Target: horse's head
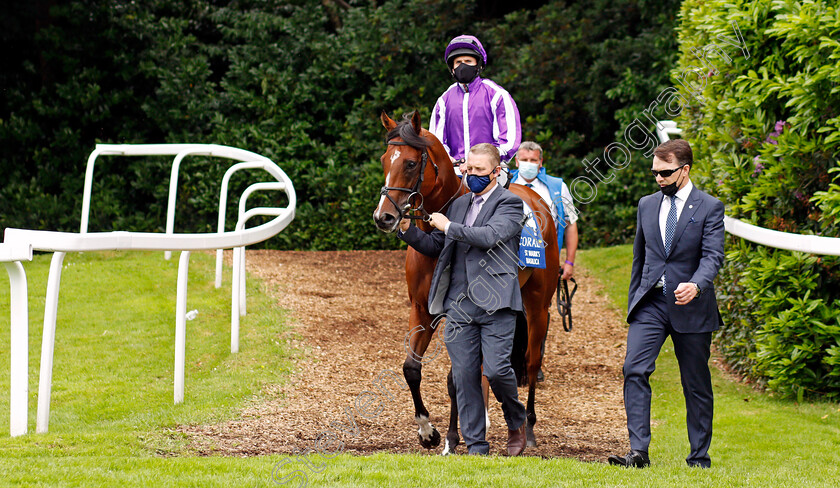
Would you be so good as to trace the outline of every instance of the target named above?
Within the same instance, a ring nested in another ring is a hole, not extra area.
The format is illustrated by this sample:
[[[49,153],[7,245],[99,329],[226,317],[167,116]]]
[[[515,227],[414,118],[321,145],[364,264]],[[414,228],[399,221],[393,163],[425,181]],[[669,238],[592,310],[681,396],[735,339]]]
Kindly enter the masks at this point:
[[[438,168],[430,158],[429,149],[433,142],[423,136],[419,113],[417,111],[405,116],[403,121],[398,123],[393,120],[383,111],[381,121],[388,133],[386,138],[387,148],[381,159],[386,184],[381,188],[381,197],[374,213],[373,218],[378,228],[385,232],[395,232],[402,218],[419,218],[414,214],[417,209],[425,213],[423,207],[424,197],[432,191],[436,183]]]

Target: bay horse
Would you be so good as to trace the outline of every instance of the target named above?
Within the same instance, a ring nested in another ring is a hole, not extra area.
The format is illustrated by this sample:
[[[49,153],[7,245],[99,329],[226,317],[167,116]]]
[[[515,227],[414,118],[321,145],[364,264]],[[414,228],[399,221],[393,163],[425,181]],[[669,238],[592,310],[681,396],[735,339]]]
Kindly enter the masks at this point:
[[[440,141],[430,132],[422,128],[419,113],[407,114],[399,124],[383,111],[381,121],[387,132],[387,151],[380,157],[386,181],[373,217],[378,228],[385,232],[395,232],[402,218],[411,218],[422,231],[431,232],[432,228],[424,219],[433,212],[445,213],[450,203],[468,191],[456,174],[451,159]],[[528,386],[526,437],[528,447],[537,446],[533,428],[536,422],[535,405],[535,391],[538,371],[541,365],[541,344],[546,334],[549,319],[548,310],[558,281],[559,257],[556,229],[547,206],[533,190],[522,185],[510,185],[510,191],[520,197],[533,212],[540,228],[545,246],[545,269],[520,267],[519,282],[527,320],[527,331],[523,320],[518,320],[512,363],[521,387],[526,377]],[[415,409],[415,422],[419,425],[418,436],[422,446],[429,449],[440,445],[440,434],[429,420],[429,413],[422,400],[420,389],[422,365],[434,359],[440,351],[440,343],[427,358],[426,353],[441,316],[435,317],[428,312],[428,298],[436,259],[419,253],[409,246],[407,251],[405,269],[411,307],[409,329],[405,339],[407,354],[403,366],[404,377],[410,389]],[[459,443],[457,406],[451,368],[446,381],[450,398],[450,421],[443,454],[449,454]]]

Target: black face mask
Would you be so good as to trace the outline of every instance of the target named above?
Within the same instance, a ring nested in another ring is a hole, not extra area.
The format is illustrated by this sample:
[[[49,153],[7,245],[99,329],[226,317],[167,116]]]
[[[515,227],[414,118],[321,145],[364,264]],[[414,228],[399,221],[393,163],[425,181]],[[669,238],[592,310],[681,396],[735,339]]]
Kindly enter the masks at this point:
[[[663,194],[669,197],[673,197],[677,193],[679,186],[679,179],[665,186],[661,186],[660,189]]]
[[[462,62],[454,71],[453,76],[458,83],[468,84],[475,79],[479,72],[479,67],[466,64]]]

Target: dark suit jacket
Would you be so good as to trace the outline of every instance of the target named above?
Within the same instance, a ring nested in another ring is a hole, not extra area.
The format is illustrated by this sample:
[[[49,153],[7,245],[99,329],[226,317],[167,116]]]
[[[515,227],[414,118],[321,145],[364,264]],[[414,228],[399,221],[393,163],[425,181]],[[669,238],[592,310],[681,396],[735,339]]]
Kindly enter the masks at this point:
[[[628,322],[642,299],[665,272],[669,289],[667,293],[671,323],[675,331],[682,333],[698,333],[715,331],[720,325],[720,316],[717,306],[713,281],[724,259],[724,205],[717,199],[693,187],[679,217],[671,247],[671,252],[666,256],[659,224],[659,214],[663,196],[661,191],[641,198],[638,205],[636,234],[634,242],[632,267],[628,303]],[[702,292],[686,305],[676,305],[673,290],[681,282],[693,282],[698,284]]]
[[[488,291],[492,294],[492,298],[476,304],[488,312],[504,308],[519,311],[523,310],[518,280],[518,260],[519,238],[523,223],[523,201],[504,187],[498,186],[483,205],[473,225],[469,227],[463,225],[473,193],[464,194],[453,202],[446,214],[451,222],[447,235],[436,229],[428,234],[413,226],[398,236],[422,254],[439,258],[434,270],[429,297],[429,313],[439,314],[444,312],[444,301],[449,288],[453,250],[457,241],[462,241],[470,246],[465,255],[468,286],[472,292],[486,296]]]

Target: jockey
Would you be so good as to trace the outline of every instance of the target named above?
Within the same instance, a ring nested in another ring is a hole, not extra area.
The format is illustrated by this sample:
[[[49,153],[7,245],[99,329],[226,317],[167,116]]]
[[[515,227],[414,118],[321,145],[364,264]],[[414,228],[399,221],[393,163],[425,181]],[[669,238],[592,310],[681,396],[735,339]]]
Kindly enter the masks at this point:
[[[471,147],[480,143],[489,143],[498,148],[502,162],[506,163],[516,154],[521,140],[520,116],[515,102],[506,90],[491,80],[479,77],[487,62],[487,55],[480,41],[473,36],[461,35],[451,40],[445,51],[445,60],[455,82],[439,97],[432,112],[429,130],[442,142],[453,162],[463,159]]]

